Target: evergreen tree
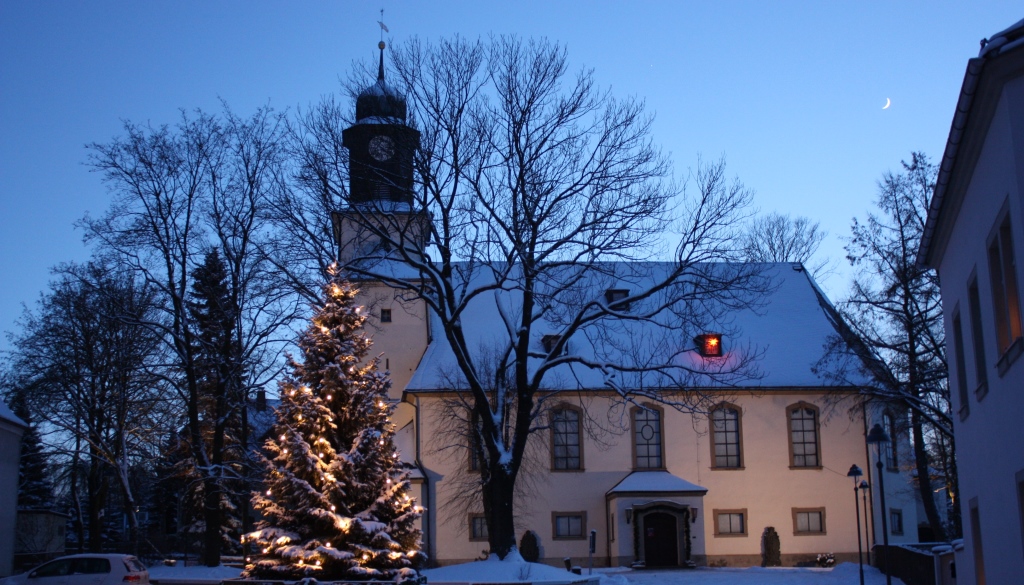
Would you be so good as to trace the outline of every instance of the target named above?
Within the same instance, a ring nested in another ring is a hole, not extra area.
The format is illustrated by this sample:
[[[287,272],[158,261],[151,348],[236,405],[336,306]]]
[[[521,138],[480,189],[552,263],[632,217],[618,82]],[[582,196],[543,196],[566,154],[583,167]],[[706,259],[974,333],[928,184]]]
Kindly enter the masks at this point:
[[[29,426],[22,435],[21,442],[17,507],[21,509],[49,509],[53,503],[53,491],[48,475],[48,458],[44,450],[41,438],[28,406],[24,389],[15,389],[9,397],[9,405],[13,413]]]
[[[372,343],[360,330],[366,318],[354,303],[356,291],[348,284],[336,279],[324,288],[324,301],[299,341],[303,363],[291,359],[292,375],[280,384],[280,403],[270,438],[264,446],[270,458],[264,461],[266,474],[264,490],[254,495],[253,506],[263,514],[256,531],[246,535],[256,553],[245,575],[264,578],[371,579],[411,579],[417,576],[412,566],[420,545],[420,531],[414,526],[421,513],[409,495],[408,475],[398,458],[387,399],[390,381],[378,368],[378,359],[364,360]]]
[[[240,451],[240,423],[243,404],[243,372],[241,351],[235,337],[238,314],[228,282],[227,270],[217,250],[213,249],[205,256],[203,264],[192,272],[193,283],[191,298],[188,303],[189,313],[195,324],[195,362],[198,381],[197,420],[200,428],[201,448],[206,451],[206,457],[199,457],[188,442],[182,443],[185,450],[179,464],[179,473],[188,486],[181,503],[186,514],[184,532],[201,538],[208,555],[214,548],[224,552],[238,552],[241,531],[240,496],[242,489],[242,455]],[[196,468],[203,460],[209,463],[209,469]]]

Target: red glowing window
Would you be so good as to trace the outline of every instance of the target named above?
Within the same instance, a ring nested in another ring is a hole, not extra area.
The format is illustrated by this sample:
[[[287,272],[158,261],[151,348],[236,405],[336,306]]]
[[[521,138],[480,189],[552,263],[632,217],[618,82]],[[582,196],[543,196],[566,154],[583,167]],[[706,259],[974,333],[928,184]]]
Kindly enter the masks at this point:
[[[696,336],[694,339],[698,353],[703,357],[720,357],[723,355],[722,344],[722,335],[718,333],[706,333]]]

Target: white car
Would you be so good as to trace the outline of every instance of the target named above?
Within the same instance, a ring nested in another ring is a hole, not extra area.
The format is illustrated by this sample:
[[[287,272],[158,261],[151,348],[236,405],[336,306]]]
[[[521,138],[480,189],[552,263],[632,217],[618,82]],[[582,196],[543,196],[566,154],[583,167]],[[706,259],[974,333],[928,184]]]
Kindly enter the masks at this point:
[[[134,556],[122,554],[78,554],[58,558],[43,564],[26,573],[0,579],[0,585],[149,585],[149,573],[143,564]]]

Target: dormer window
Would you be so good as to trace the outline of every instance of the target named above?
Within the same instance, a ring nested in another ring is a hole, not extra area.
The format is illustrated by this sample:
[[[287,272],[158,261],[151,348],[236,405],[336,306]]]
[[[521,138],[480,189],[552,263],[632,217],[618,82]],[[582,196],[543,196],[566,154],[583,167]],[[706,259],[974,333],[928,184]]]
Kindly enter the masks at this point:
[[[541,343],[546,353],[550,354],[554,350],[555,346],[559,343],[561,339],[561,335],[553,334],[547,334],[541,337]],[[563,348],[563,353],[567,350],[567,346]]]
[[[702,357],[709,358],[722,357],[723,353],[722,344],[722,335],[718,333],[705,333],[695,337],[694,340],[698,352]]]
[[[611,310],[622,311],[628,311],[630,307],[630,303],[619,302],[628,297],[629,293],[629,289],[609,289],[605,291],[606,302]]]

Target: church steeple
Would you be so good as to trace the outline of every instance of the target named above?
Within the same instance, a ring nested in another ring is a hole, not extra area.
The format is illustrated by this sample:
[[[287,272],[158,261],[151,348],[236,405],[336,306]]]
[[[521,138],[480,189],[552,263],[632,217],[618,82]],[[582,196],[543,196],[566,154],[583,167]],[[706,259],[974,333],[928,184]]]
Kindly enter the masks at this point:
[[[350,171],[350,204],[356,206],[384,205],[393,210],[396,204],[403,204],[411,210],[413,189],[413,155],[419,144],[420,133],[406,124],[407,106],[404,96],[389,86],[385,80],[384,55],[385,44],[382,40],[378,45],[380,52],[377,81],[359,93],[356,102],[356,123],[343,131],[343,145],[349,149]]]

